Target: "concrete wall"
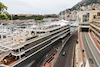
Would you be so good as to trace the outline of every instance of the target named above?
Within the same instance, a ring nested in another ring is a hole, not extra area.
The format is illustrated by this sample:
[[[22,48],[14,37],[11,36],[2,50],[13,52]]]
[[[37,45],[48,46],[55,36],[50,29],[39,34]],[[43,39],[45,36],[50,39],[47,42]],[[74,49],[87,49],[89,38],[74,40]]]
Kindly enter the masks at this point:
[[[52,45],[50,45],[50,46],[41,51],[27,59],[14,67],[27,67],[31,64],[32,66],[32,67],[36,67],[36,65],[47,52],[48,54],[48,50],[49,52],[51,48],[52,50]],[[32,64],[31,63],[34,61],[35,60],[36,60],[35,63]]]
[[[92,22],[93,18],[94,20],[94,15],[98,16],[97,15],[97,12],[90,12],[89,22]]]
[[[36,67],[37,63],[39,63],[40,60],[53,48],[53,46],[57,45],[58,41],[62,41],[63,37],[62,39],[60,39],[52,44],[48,47],[46,48],[34,55],[22,62],[15,66],[16,67]],[[68,36],[69,35],[71,34],[69,32],[69,34],[65,36],[64,38]],[[32,63],[35,59],[36,61],[33,63]]]

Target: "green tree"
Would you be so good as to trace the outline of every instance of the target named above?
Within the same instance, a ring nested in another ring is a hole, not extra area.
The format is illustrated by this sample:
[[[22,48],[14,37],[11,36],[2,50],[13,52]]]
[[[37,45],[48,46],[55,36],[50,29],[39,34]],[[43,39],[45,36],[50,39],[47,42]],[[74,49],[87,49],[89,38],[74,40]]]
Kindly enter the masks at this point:
[[[17,15],[16,15],[12,18],[16,20],[19,19]]]
[[[95,8],[92,8],[92,10],[95,10]]]
[[[9,15],[7,11],[7,6],[6,6],[2,3],[0,1],[0,20],[8,20],[9,19],[8,16]]]
[[[36,20],[36,21],[39,25],[40,27],[40,23],[44,21],[42,20]]]
[[[97,0],[98,3],[100,3],[100,0]]]

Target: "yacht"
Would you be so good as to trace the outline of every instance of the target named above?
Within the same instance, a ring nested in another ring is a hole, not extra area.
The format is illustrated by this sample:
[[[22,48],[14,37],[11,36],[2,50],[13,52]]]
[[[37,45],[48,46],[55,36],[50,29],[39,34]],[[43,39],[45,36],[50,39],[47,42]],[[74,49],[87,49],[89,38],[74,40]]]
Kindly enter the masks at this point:
[[[48,50],[49,49],[51,49],[52,44],[58,40],[64,38],[66,36],[70,35],[70,27],[69,22],[63,21],[57,21],[53,22],[48,22],[42,25],[33,25],[29,27],[25,28],[17,28],[12,31],[9,32],[11,33],[7,33],[6,31],[5,37],[6,36],[4,39],[3,34],[4,33],[0,32],[1,39],[0,40],[0,67],[19,67],[18,65],[24,64],[28,64],[28,62],[26,61],[31,60],[35,60],[34,63],[36,60],[37,59],[45,54]],[[22,66],[20,67],[24,67],[26,66]]]

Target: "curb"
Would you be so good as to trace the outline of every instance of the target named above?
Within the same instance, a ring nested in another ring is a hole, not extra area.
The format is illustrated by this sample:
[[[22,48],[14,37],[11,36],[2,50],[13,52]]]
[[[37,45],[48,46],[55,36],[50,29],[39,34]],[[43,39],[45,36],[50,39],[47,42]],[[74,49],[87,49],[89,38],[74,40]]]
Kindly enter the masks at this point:
[[[66,43],[74,33],[78,32],[76,31],[72,34],[71,34],[62,46],[58,53],[57,52],[57,57],[56,57],[52,66],[53,67],[54,67],[54,66],[58,59],[59,55],[64,47]]]

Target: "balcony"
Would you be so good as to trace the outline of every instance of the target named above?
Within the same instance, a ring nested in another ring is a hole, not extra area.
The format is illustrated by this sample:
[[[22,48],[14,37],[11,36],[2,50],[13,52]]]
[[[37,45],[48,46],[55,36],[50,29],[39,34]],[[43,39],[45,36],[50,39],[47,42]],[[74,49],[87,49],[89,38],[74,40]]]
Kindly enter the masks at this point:
[[[99,30],[100,30],[100,28],[98,26],[91,24],[90,25],[92,26]]]
[[[24,50],[25,52],[24,48],[23,50],[16,52],[18,51],[14,51],[10,52],[13,54],[11,55],[18,56],[23,55],[25,53]]]

